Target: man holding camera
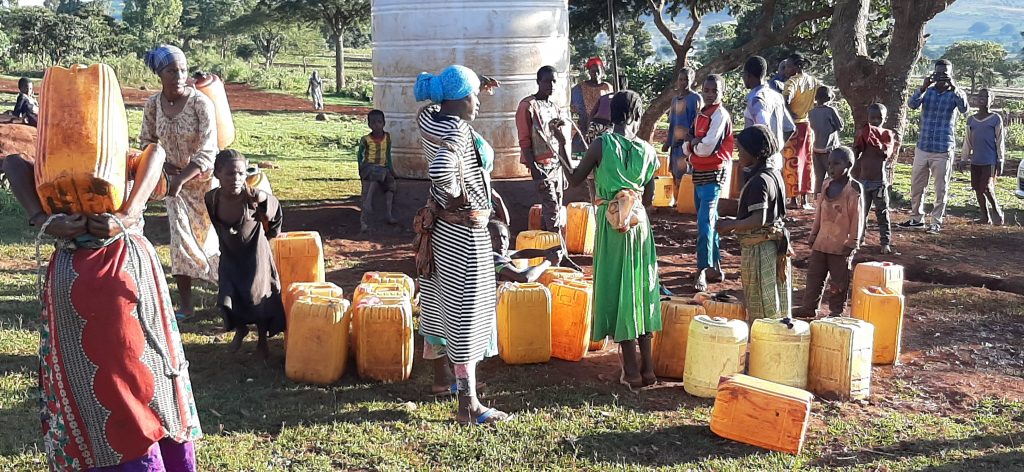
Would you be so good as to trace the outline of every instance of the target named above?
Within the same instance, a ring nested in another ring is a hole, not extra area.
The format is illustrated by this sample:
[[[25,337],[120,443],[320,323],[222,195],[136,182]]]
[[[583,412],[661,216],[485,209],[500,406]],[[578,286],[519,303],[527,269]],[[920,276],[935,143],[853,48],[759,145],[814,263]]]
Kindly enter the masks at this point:
[[[910,98],[908,104],[911,109],[921,109],[921,120],[919,138],[916,147],[912,170],[911,185],[912,214],[910,219],[898,226],[905,229],[918,229],[924,227],[924,193],[930,177],[934,174],[935,200],[929,232],[937,233],[942,225],[947,203],[947,190],[953,168],[952,164],[955,141],[955,121],[957,113],[966,114],[968,110],[967,97],[963,90],[957,87],[953,79],[953,65],[946,59],[935,61],[933,73],[925,79],[924,83]]]

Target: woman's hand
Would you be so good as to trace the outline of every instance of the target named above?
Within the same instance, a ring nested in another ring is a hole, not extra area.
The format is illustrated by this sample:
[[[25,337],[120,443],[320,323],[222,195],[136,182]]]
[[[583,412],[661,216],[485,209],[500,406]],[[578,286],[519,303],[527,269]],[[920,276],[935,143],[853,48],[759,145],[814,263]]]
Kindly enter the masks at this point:
[[[164,173],[170,176],[175,176],[182,172],[180,168],[170,163],[165,162],[163,166]]]
[[[166,196],[172,198],[177,197],[181,190],[185,182],[183,178],[183,174],[175,174],[169,181]]]
[[[718,218],[716,225],[716,231],[721,234],[732,234],[735,230],[735,226],[736,220],[729,218]]]
[[[83,215],[59,215],[53,219],[47,227],[45,233],[61,239],[72,239],[87,233],[86,223],[86,219]]]

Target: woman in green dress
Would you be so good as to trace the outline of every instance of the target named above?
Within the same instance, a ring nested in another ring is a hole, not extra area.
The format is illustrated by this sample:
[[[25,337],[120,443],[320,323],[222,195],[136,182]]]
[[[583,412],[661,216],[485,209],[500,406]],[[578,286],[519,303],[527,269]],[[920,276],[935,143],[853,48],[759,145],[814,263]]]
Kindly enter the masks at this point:
[[[592,339],[599,340],[611,335],[620,347],[622,372],[619,381],[632,390],[656,384],[652,357],[652,335],[662,327],[659,297],[659,279],[653,234],[641,200],[644,193],[651,194],[653,177],[658,165],[655,150],[651,145],[635,136],[643,112],[640,96],[631,90],[615,93],[611,101],[612,131],[602,135],[591,144],[583,160],[567,177],[572,185],[579,185],[594,170],[597,198],[596,218],[597,222],[593,269],[594,287]],[[640,353],[640,363],[637,359],[637,345]]]

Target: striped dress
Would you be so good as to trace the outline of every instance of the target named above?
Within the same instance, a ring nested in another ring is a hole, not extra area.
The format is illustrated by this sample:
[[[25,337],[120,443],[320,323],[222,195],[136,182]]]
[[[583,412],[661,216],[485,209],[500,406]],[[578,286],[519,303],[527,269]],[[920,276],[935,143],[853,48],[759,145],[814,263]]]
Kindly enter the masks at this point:
[[[458,365],[482,360],[487,350],[494,325],[496,304],[494,263],[490,238],[486,228],[474,229],[436,219],[432,235],[432,249],[434,254],[435,270],[431,277],[421,277],[421,332],[426,335],[443,338],[447,341],[447,352],[450,362]],[[490,210],[489,191],[483,167],[475,152],[471,126],[459,118],[440,115],[436,107],[428,107],[418,117],[421,132],[454,144],[455,151],[436,146],[424,139],[424,155],[429,163],[429,174],[431,181],[430,196],[442,207],[446,207],[450,199],[461,195],[462,191],[458,176],[458,166],[462,164],[468,203],[461,209],[470,210]]]

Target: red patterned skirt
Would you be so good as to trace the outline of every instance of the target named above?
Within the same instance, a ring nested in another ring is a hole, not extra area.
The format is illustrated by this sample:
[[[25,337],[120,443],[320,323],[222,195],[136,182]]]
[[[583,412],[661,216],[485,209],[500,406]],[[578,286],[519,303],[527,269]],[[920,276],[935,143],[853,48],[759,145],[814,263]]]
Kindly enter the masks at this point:
[[[99,249],[76,248],[65,243],[54,252],[49,267],[44,291],[40,349],[40,400],[42,428],[51,470],[80,470],[117,465],[146,456],[155,443],[164,439],[185,443],[201,437],[201,432],[182,346],[163,272],[152,245],[141,234],[122,237]]]
[[[814,178],[812,156],[813,131],[807,122],[797,123],[795,131],[785,144],[782,153],[784,159],[783,176],[786,186],[786,196],[790,198],[809,193],[813,190],[813,182]]]

